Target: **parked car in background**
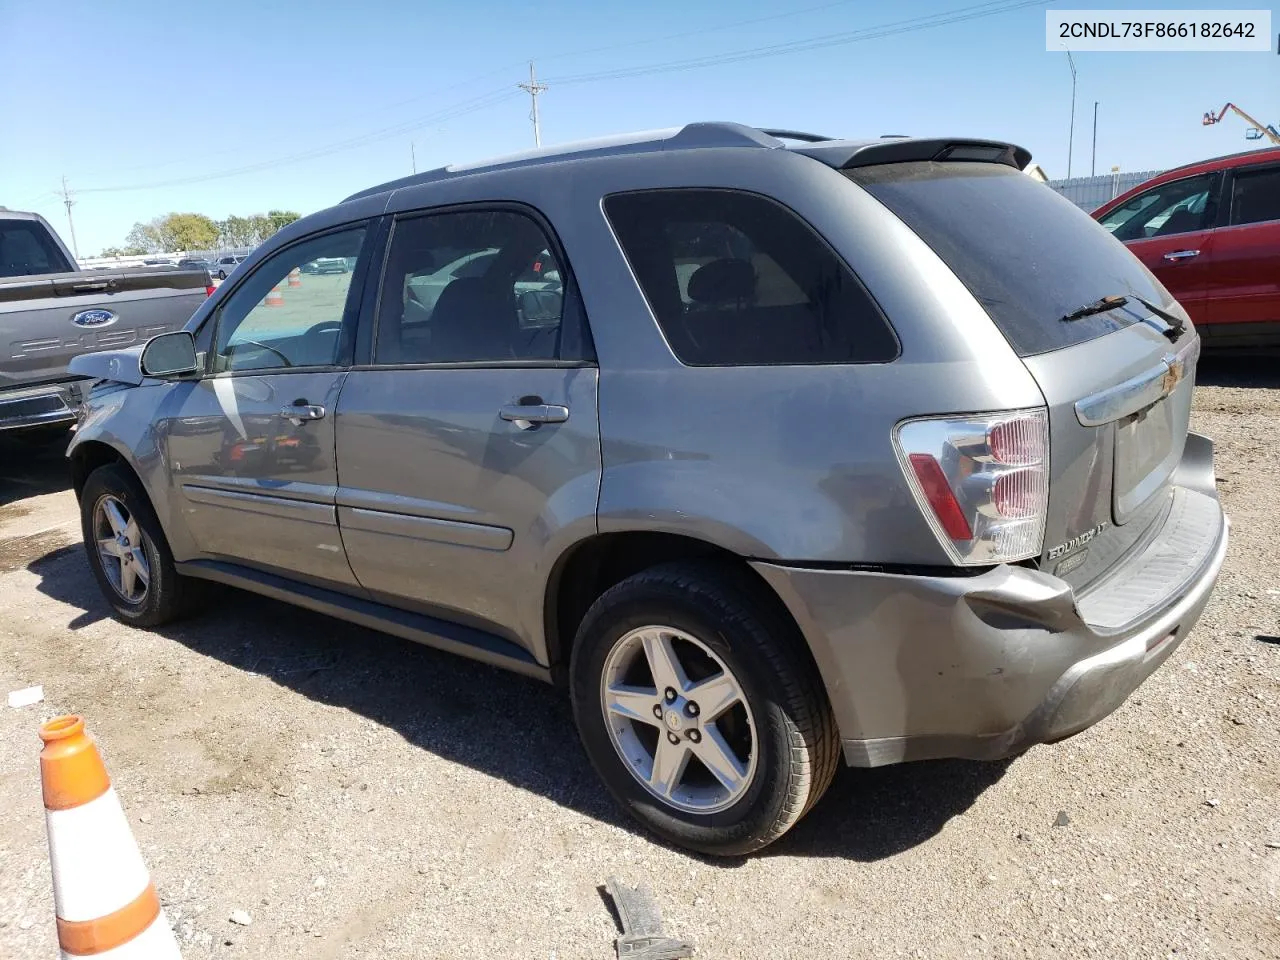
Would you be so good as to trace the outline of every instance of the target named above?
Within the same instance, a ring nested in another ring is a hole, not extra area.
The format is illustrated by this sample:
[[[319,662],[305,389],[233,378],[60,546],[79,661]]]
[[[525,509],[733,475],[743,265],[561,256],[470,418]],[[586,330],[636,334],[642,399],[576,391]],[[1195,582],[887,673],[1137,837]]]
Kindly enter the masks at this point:
[[[211,269],[212,274],[219,279],[225,280],[230,273],[242,262],[247,258],[245,256],[237,255],[235,256],[226,256],[220,257]]]
[[[1103,205],[1092,215],[1144,262],[1188,312],[1208,348],[1280,348],[1280,148],[1268,148],[1212,159],[1167,171]]]
[[[348,258],[338,257],[321,257],[301,265],[301,272],[316,274],[335,273],[348,273],[350,269]]]
[[[69,452],[89,564],[117,618],[155,627],[184,613],[204,580],[245,588],[567,687],[583,747],[621,807],[670,841],[711,854],[745,854],[777,839],[821,798],[841,761],[866,767],[936,757],[995,759],[1076,734],[1111,712],[1185,640],[1205,606],[1226,552],[1228,524],[1216,497],[1212,442],[1187,432],[1199,338],[1162,284],[1084,212],[1021,172],[1031,157],[1016,145],[976,140],[804,140],[734,124],[697,124],[403,178],[360,193],[274,234],[181,330],[137,348],[80,358],[76,370],[112,382],[93,392]],[[288,306],[264,300],[296,267],[355,257],[356,267]]]
[[[206,271],[177,271],[172,264],[82,271],[50,225],[39,214],[2,211],[0,221],[0,431],[67,428],[74,422],[84,382],[67,371],[72,358],[86,352],[141,343],[158,333],[180,329],[212,290]]]
[[[144,259],[141,263],[145,266],[172,267],[176,265],[172,259],[164,258],[152,258],[148,259]]]
[[[202,258],[185,258],[179,260],[177,264],[179,269],[196,269],[208,271],[211,275],[214,271],[214,266],[209,260]]]

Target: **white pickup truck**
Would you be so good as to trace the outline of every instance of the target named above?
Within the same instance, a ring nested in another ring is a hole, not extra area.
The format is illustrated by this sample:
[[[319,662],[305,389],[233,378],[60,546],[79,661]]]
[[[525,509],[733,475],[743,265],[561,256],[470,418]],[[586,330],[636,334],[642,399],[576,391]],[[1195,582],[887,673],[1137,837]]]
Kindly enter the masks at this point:
[[[68,372],[67,366],[76,355],[139,344],[159,333],[180,329],[214,288],[208,271],[149,267],[83,271],[46,220],[37,214],[11,211],[0,206],[0,432],[69,428],[75,421],[83,381]]]

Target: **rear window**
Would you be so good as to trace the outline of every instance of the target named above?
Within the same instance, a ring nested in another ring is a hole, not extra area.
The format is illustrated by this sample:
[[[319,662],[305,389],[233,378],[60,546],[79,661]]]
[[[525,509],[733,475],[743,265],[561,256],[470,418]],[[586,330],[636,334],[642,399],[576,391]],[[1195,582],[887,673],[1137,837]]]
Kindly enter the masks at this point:
[[[0,221],[0,277],[11,277],[70,272],[73,268],[42,226],[37,222],[22,220]]]
[[[897,341],[879,310],[848,267],[814,231],[792,211],[760,195],[728,190],[677,189],[618,194],[605,198],[605,210],[641,288],[675,355],[688,366],[864,363],[890,361],[898,355]]]
[[[1135,295],[1156,303],[1167,303],[1167,296],[1143,264],[1087,214],[1047,187],[1009,166],[983,163],[915,162],[858,168],[845,174],[883,203],[929,245],[971,291],[1019,355],[1028,356],[1053,351],[1102,336],[1140,320],[1147,311],[1128,307],[1071,321],[1060,320],[1065,314],[1110,295]]]

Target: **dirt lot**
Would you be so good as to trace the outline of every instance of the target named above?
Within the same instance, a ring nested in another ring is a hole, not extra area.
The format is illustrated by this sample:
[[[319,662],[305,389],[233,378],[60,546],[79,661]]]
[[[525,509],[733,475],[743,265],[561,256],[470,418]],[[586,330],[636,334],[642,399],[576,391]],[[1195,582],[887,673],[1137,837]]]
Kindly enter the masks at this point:
[[[37,765],[39,721],[61,712],[83,712],[94,731],[187,957],[611,958],[615,927],[597,889],[610,874],[653,887],[672,930],[709,958],[892,957],[1280,957],[1280,708],[1280,454],[1280,366],[1221,362],[1203,365],[1193,424],[1218,442],[1218,470],[1235,537],[1219,587],[1200,625],[1170,662],[1111,718],[1077,738],[1003,764],[932,763],[841,774],[825,800],[792,834],[762,855],[732,864],[701,860],[659,845],[619,818],[586,764],[562,698],[544,686],[247,595],[231,594],[201,618],[158,634],[133,631],[108,618],[79,547],[75,507],[56,448],[0,444],[0,690],[44,684],[46,702],[0,713],[0,955],[15,960],[57,955]],[[249,927],[228,922],[233,909],[252,915]]]

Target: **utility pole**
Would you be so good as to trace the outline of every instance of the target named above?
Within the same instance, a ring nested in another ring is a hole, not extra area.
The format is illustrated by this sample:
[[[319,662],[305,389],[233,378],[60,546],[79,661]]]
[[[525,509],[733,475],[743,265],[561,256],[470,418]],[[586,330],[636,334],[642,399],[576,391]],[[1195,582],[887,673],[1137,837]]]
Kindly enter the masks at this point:
[[[1096,154],[1097,132],[1097,122],[1099,101],[1094,102],[1092,155],[1091,160],[1091,177],[1096,175]]]
[[[72,200],[67,186],[65,174],[62,178],[62,192],[63,202],[66,208],[68,221],[72,242],[74,256],[78,261],[79,257],[78,246],[71,212],[71,208],[76,201]]]
[[[538,96],[548,89],[547,85],[538,82],[536,78],[534,63],[530,60],[530,80],[526,83],[521,83],[516,86],[530,94],[532,106],[530,116],[533,126],[535,145],[541,147],[540,122],[538,104]]]
[[[1068,164],[1067,178],[1070,179],[1072,175],[1072,162],[1074,131],[1074,121],[1076,97],[1077,73],[1070,50],[1063,45],[1066,51],[1072,78],[1071,112],[1069,133]]]
[[[411,156],[412,172],[416,175],[416,154],[415,145],[413,141],[411,141]]]

